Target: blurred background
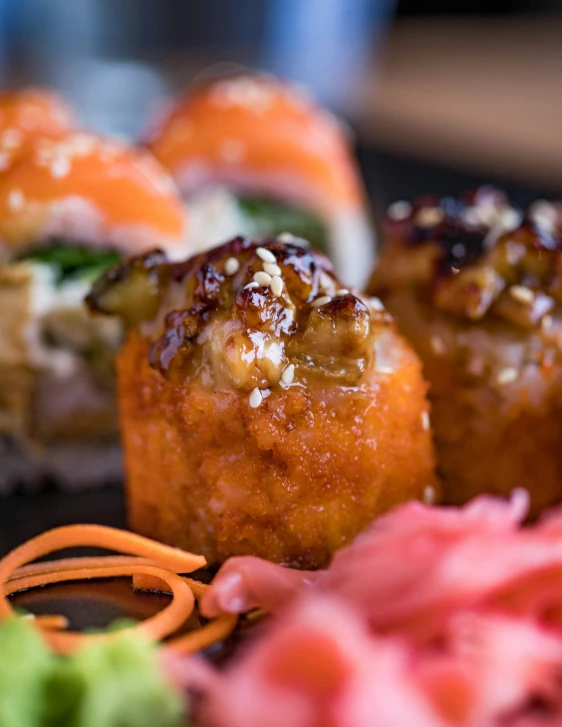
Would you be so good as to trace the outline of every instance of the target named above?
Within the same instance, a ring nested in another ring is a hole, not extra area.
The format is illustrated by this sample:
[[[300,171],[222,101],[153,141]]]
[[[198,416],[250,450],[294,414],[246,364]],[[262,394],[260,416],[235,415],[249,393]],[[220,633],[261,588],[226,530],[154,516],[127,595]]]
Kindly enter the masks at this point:
[[[562,0],[459,0],[447,3],[431,0],[157,0],[0,0],[0,79],[4,86],[28,83],[45,84],[58,88],[76,105],[84,123],[96,129],[138,137],[166,98],[201,74],[218,73],[242,65],[267,69],[307,85],[320,100],[342,114],[357,132],[360,155],[371,190],[389,199],[427,191],[452,192],[484,179],[499,180],[519,197],[562,192]]]

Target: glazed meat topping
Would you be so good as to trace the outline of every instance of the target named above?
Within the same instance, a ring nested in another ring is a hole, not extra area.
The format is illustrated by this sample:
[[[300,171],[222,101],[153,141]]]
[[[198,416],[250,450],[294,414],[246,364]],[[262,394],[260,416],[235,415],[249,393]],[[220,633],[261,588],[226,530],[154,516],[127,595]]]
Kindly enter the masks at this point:
[[[541,200],[532,204],[524,214],[509,204],[506,194],[489,187],[484,187],[457,199],[424,197],[413,203],[399,202],[389,207],[387,222],[387,232],[396,255],[403,259],[399,268],[405,271],[409,282],[419,286],[436,306],[459,317],[477,320],[489,314],[528,328],[540,325],[562,300],[562,207]],[[383,286],[389,282],[382,267],[378,278]]]
[[[390,324],[390,319],[378,299],[363,298],[342,287],[335,276],[330,262],[320,253],[307,247],[305,241],[286,235],[260,245],[242,237],[181,263],[169,262],[159,251],[131,259],[111,269],[95,285],[87,300],[92,310],[120,316],[130,325],[137,326],[150,345],[150,364],[168,378],[178,382],[195,377],[208,386],[225,386],[253,393],[249,400],[258,405],[271,386],[280,386],[334,383],[343,386],[357,386],[373,362],[375,333]]]

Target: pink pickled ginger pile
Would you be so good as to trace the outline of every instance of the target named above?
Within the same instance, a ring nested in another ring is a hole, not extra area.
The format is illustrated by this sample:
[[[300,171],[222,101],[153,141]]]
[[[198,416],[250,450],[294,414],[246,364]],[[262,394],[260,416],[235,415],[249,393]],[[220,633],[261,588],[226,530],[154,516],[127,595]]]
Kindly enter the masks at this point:
[[[250,557],[233,558],[223,566],[201,604],[207,616],[262,607],[275,614],[257,638],[250,642],[224,672],[208,671],[197,687],[203,692],[203,723],[216,727],[562,727],[562,510],[531,527],[521,527],[527,508],[527,494],[517,490],[509,502],[482,496],[463,508],[428,507],[419,503],[406,504],[379,520],[352,544],[337,554],[328,570],[314,573],[294,571]]]

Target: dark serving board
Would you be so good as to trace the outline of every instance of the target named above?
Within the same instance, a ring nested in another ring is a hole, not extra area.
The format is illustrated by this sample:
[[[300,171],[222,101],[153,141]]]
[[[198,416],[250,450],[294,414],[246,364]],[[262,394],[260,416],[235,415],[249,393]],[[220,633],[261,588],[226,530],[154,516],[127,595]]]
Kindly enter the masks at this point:
[[[0,556],[32,536],[58,525],[89,522],[126,528],[125,502],[122,487],[115,486],[98,491],[75,494],[62,493],[51,489],[34,494],[22,494],[0,499]],[[62,613],[69,617],[72,628],[102,627],[118,617],[130,617],[141,619],[151,616],[165,604],[167,596],[134,593],[126,581],[115,580],[61,584],[20,594],[14,599],[17,604],[37,613]],[[533,190],[516,183],[504,183],[453,170],[418,162],[373,149],[359,149],[359,156],[375,210],[386,203],[401,198],[410,198],[423,193],[453,194],[489,181],[504,187],[518,204],[525,204],[535,197],[552,196],[552,191]]]

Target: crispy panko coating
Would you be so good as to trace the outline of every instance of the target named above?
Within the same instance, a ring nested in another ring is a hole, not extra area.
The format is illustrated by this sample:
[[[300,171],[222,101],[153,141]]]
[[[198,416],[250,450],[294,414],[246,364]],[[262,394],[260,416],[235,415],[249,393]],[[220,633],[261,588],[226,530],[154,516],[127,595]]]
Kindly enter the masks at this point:
[[[562,321],[559,310],[562,303],[562,213],[558,206],[543,202],[535,203],[523,214],[511,206],[504,195],[488,187],[457,199],[423,198],[411,206],[401,203],[390,207],[385,246],[369,286],[369,293],[379,295],[424,363],[424,374],[430,383],[431,419],[446,502],[462,504],[480,492],[507,494],[515,487],[526,487],[531,494],[533,514],[561,499],[562,491]]]
[[[235,554],[252,554],[303,567],[319,567],[367,525],[375,515],[411,498],[435,499],[438,495],[423,378],[418,358],[400,336],[378,300],[365,299],[341,288],[326,257],[287,238],[259,246],[239,237],[227,244],[182,263],[168,263],[160,252],[136,258],[109,272],[96,284],[89,300],[93,309],[122,315],[131,325],[118,361],[121,417],[125,449],[129,518],[134,530],[204,554],[212,564]]]

